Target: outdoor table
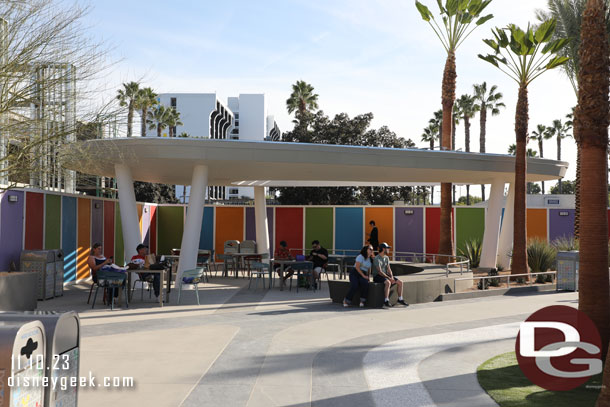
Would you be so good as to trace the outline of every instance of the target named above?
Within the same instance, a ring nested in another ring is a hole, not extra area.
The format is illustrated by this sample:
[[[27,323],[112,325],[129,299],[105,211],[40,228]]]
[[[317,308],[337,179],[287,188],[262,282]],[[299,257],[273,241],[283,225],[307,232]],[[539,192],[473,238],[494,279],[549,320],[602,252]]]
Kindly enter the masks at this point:
[[[131,272],[139,273],[143,273],[160,274],[160,282],[159,305],[163,307],[164,298],[163,291],[163,283],[166,279],[166,287],[165,292],[166,302],[169,302],[169,293],[171,290],[171,269],[167,274],[164,268],[160,270],[153,270],[146,268],[142,268],[138,269],[125,270],[129,272],[128,281],[129,287],[131,287]]]
[[[294,265],[294,264],[313,263],[309,261],[298,260],[290,259],[271,259],[270,276],[270,289],[271,287],[271,281],[273,266],[274,264],[278,264],[281,266],[280,271],[280,291],[283,291],[284,287],[283,274],[287,266]],[[294,271],[297,273],[297,291],[298,289],[298,277],[301,271],[298,269]],[[311,279],[313,280],[313,271],[311,274]]]

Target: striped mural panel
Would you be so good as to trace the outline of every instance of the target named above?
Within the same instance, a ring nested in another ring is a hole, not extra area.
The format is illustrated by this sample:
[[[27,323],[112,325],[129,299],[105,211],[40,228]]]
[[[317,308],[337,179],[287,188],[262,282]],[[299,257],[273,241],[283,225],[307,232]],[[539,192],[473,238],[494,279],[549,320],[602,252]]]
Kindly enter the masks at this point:
[[[108,257],[114,256],[115,252],[114,250],[115,242],[115,202],[111,201],[104,201],[103,206],[103,218],[104,222],[103,229],[103,243],[102,241],[104,255]]]
[[[315,208],[309,207],[305,209],[305,244],[308,248],[313,240],[319,240],[322,246],[326,248],[334,248],[333,235],[333,207],[323,208]]]
[[[92,210],[91,229],[92,227],[91,235],[92,243],[103,243],[104,233],[104,210],[103,201],[99,200],[92,200]]]
[[[251,207],[246,207],[246,233],[245,240],[256,240],[255,210]],[[267,215],[269,239],[269,245],[272,251],[274,247],[273,243],[274,217],[274,207],[267,207]]]
[[[61,196],[58,195],[46,194],[45,201],[45,235],[44,246],[45,250],[57,249],[61,249]]]
[[[204,250],[210,250],[214,249],[214,207],[209,206],[204,208],[202,226],[200,236],[199,245],[199,249]]]
[[[44,194],[35,192],[27,192],[26,195],[25,218],[25,233],[24,250],[39,250],[43,249],[44,240],[44,236],[43,232],[44,228]]]
[[[395,208],[395,239],[394,252],[407,252],[424,253],[424,208],[410,208]]]
[[[215,254],[224,254],[224,242],[228,240],[233,240],[244,241],[244,229],[245,225],[244,212],[244,207],[215,207],[215,225],[216,233],[214,246]]]
[[[184,206],[159,206],[157,212],[158,243],[157,248],[158,250],[156,254],[161,255],[165,255],[170,254],[172,249],[181,247],[182,238],[184,223]]]
[[[120,206],[117,201],[115,208],[115,226],[114,249],[114,263],[121,266],[125,264],[124,241],[122,227],[120,210]]]
[[[292,249],[302,249],[310,246],[303,241],[303,207],[277,207],[275,215],[275,250],[278,249],[280,241],[286,241],[289,248]],[[302,254],[304,253],[294,250],[293,254]]]
[[[363,240],[364,233],[363,216],[363,208],[359,207],[337,207],[335,210],[335,250],[339,252],[344,251],[348,251],[347,254],[353,254],[360,251],[364,243]]]
[[[61,205],[62,215],[61,247],[64,253],[64,282],[76,281],[77,272],[77,200],[75,197],[63,196]]]
[[[466,242],[473,239],[476,239],[482,242],[483,238],[485,223],[485,208],[455,208],[456,220],[455,222],[456,226],[456,241],[455,243],[456,251],[459,255],[459,249],[464,250]]]
[[[574,235],[574,231],[575,209],[549,209],[549,241],[551,242],[560,238],[572,238]]]
[[[155,253],[155,254],[159,253],[157,245],[157,220],[158,206],[154,205],[155,206],[150,206],[150,242],[149,240],[150,251]]]
[[[76,280],[85,279],[89,277],[90,271],[87,262],[91,247],[91,200],[84,198],[78,198],[77,201],[77,273]]]
[[[368,241],[372,228],[369,224],[370,221],[374,220],[377,228],[378,228],[379,238],[379,243],[385,242],[393,247],[394,243],[393,239],[394,233],[394,210],[390,207],[365,207],[365,240]]]
[[[150,205],[146,204],[143,208],[143,213],[142,213],[140,229],[142,239],[142,243],[149,246],[150,253],[156,253],[150,246]]]
[[[536,238],[547,240],[547,209],[531,209],[527,208],[527,238],[528,240]]]
[[[425,252],[433,254],[438,253],[439,246],[440,232],[440,208],[436,207],[426,208],[426,231],[425,248]]]
[[[25,193],[21,191],[6,191],[0,195],[0,270],[9,270],[10,263],[13,262],[19,268],[20,256],[23,247],[24,221]],[[15,197],[16,201],[9,201],[10,195]]]

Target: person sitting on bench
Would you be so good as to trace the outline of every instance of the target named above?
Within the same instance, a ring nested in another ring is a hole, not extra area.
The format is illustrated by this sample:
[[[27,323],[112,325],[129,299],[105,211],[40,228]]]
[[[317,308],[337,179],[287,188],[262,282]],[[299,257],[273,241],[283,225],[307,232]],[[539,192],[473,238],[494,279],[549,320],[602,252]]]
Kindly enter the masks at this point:
[[[403,293],[403,282],[400,280],[394,277],[390,267],[388,253],[391,248],[387,243],[384,242],[379,245],[379,254],[374,258],[372,274],[373,276],[373,282],[378,283],[384,283],[384,293],[385,297],[384,304],[385,307],[391,307],[389,300],[390,289],[392,285],[396,284],[399,297],[398,303],[408,307],[408,305],[404,300],[402,295]]]
[[[360,253],[356,258],[355,266],[351,270],[349,275],[350,283],[350,288],[343,302],[343,307],[348,307],[351,303],[355,294],[356,290],[360,289],[360,308],[364,307],[368,294],[369,273],[372,265],[371,263],[371,259],[373,255],[373,247],[370,245],[366,245],[361,249]]]

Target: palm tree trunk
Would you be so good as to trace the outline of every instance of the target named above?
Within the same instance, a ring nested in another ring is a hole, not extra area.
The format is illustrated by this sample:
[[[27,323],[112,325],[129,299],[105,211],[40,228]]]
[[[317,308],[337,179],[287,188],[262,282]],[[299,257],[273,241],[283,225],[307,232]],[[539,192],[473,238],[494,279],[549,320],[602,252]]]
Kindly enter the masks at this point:
[[[146,135],[146,126],[147,108],[145,107],[141,109],[142,120],[141,121],[141,137],[145,137]]]
[[[606,358],[610,333],[610,298],[608,266],[607,177],[608,115],[610,111],[608,96],[610,86],[608,74],[609,64],[608,38],[606,33],[605,0],[588,0],[583,16],[581,35],[579,85],[578,103],[574,116],[574,135],[580,145],[581,159],[580,170],[581,174],[580,253],[579,310],[587,314],[593,321],[600,332],[602,343],[602,357]],[[602,389],[597,406],[608,406],[610,402],[610,378],[608,363],[606,363]]]
[[[161,123],[157,124],[157,137],[159,137],[160,138],[162,133],[161,124],[159,124]]]
[[[558,133],[557,140],[557,160],[560,161],[561,159],[561,139],[559,134]],[[558,181],[558,186],[559,194],[562,194],[562,181],[560,178]]]
[[[543,153],[543,144],[542,135],[540,135],[540,139],[538,141],[540,154],[540,158],[544,158]],[[541,181],[542,191],[542,195],[546,194],[545,193],[545,185],[544,181]]]
[[[130,101],[128,105],[127,125],[127,137],[131,137],[132,135],[132,130],[133,118],[134,110],[133,101]]]
[[[580,144],[577,140],[577,159],[576,168],[575,191],[575,212],[574,231],[574,235],[575,239],[580,239],[580,214],[581,200],[580,195],[581,173],[581,149]],[[574,135],[576,139],[576,130],[574,130]]]
[[[485,154],[486,150],[486,120],[487,110],[485,103],[481,103],[480,120],[480,152]],[[485,199],[485,185],[481,183],[481,188],[482,200],[484,203]]]
[[[452,111],[455,100],[456,77],[457,79],[455,54],[450,52],[447,58],[443,76],[442,89],[442,108],[443,112],[442,135],[442,139],[443,147],[448,150],[452,150],[452,142],[451,135],[453,119],[452,115]],[[440,224],[439,252],[440,254],[453,255],[452,207],[451,194],[452,187],[451,183],[441,183]],[[439,258],[440,263],[447,263],[450,258]]]
[[[466,152],[470,152],[470,119],[468,116],[464,116],[465,136],[465,150]],[[466,204],[470,206],[469,186],[470,185],[466,185]]]
[[[526,177],[527,167],[526,152],[528,121],[528,92],[526,84],[521,84],[519,90],[515,121],[516,143],[515,174],[514,218],[514,231],[513,250],[511,270],[511,274],[524,274],[528,273],[526,246]]]

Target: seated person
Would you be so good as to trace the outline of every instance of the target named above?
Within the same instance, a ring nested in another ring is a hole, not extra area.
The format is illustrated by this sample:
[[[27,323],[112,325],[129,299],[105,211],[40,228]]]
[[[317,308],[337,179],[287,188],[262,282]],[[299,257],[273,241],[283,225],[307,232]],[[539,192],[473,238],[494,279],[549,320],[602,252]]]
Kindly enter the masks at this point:
[[[92,280],[96,283],[98,282],[97,272],[101,270],[113,271],[112,264],[113,266],[113,257],[106,258],[103,254],[103,246],[99,243],[94,243],[91,249],[90,254],[88,258],[87,263],[91,271]],[[118,290],[115,290],[114,296],[117,298],[119,294]]]
[[[394,277],[389,264],[389,258],[388,253],[391,248],[386,242],[379,244],[379,254],[374,258],[372,272],[374,283],[384,283],[384,292],[385,296],[384,305],[386,307],[391,307],[389,300],[389,295],[391,286],[396,284],[399,296],[398,303],[405,306],[409,306],[404,300],[402,295],[403,293],[403,282],[400,280]]]
[[[321,246],[319,240],[313,240],[312,243],[312,249],[308,258],[308,260],[313,261],[313,273],[314,281],[318,279],[325,266],[327,263],[329,254],[327,250]]]
[[[350,271],[349,277],[350,283],[350,288],[343,302],[343,306],[347,307],[351,305],[354,295],[358,289],[360,293],[360,301],[359,306],[364,308],[368,293],[369,276],[372,265],[371,259],[373,255],[373,247],[367,244],[361,249],[360,253],[356,258],[354,267]]]
[[[148,246],[143,244],[139,244],[136,249],[138,253],[132,257],[130,263],[136,265],[140,268],[144,268],[146,266],[150,266],[147,262],[146,258],[148,250]],[[153,279],[153,287],[155,295],[158,299],[160,292],[160,274],[156,273],[138,273],[141,280],[145,281],[149,281],[149,277]]]
[[[280,241],[279,246],[275,253],[275,259],[286,260],[292,260],[294,259],[289,250],[287,246],[287,241]],[[294,274],[294,270],[289,266],[284,269],[285,274],[282,278],[282,283],[284,282]],[[275,262],[274,267],[275,271],[279,274],[281,271],[282,266]]]

